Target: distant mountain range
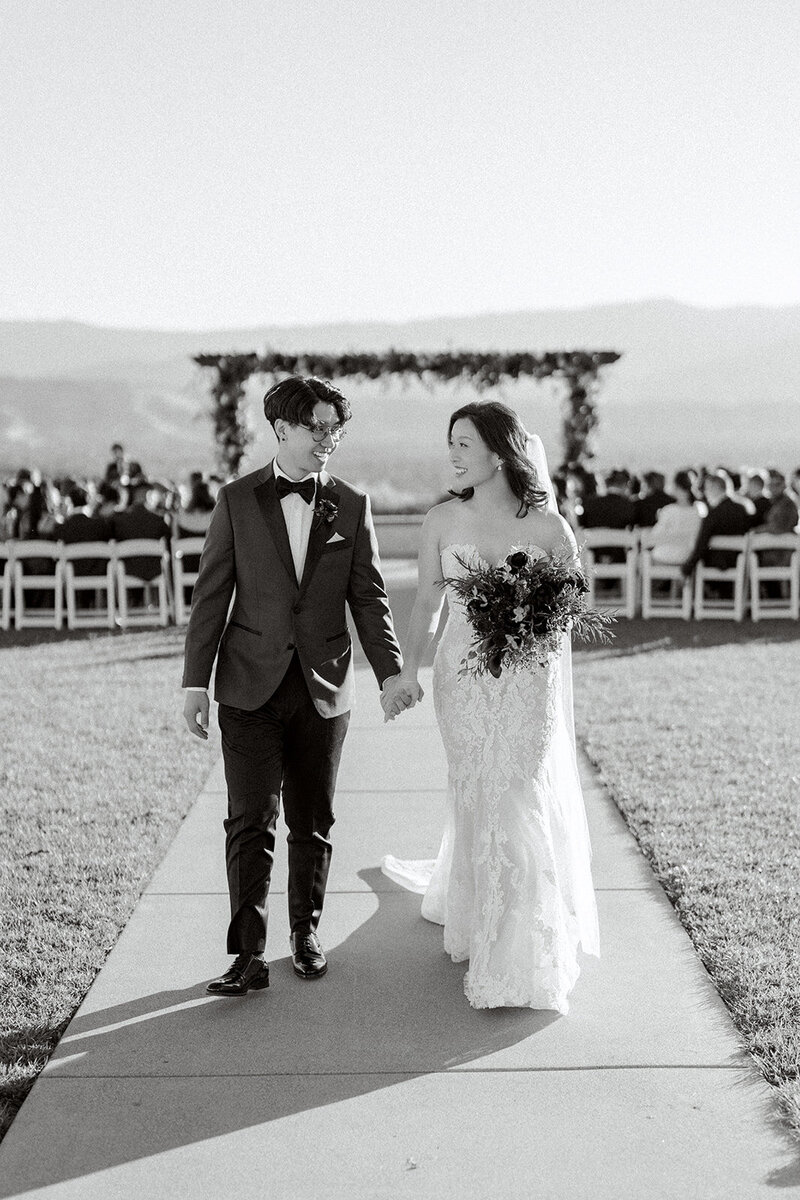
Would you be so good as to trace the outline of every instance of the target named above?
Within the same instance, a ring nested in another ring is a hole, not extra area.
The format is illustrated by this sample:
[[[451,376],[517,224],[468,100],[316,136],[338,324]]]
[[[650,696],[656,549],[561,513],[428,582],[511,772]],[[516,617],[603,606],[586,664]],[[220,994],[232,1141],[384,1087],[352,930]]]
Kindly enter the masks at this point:
[[[604,373],[599,399],[601,421],[596,442],[598,465],[659,466],[668,471],[689,462],[800,464],[800,307],[701,309],[668,300],[652,300],[571,310],[518,312],[404,322],[186,331],[106,329],[73,322],[0,321],[0,470],[35,464],[45,470],[101,471],[112,440],[120,440],[150,473],[176,477],[193,468],[213,465],[213,448],[208,417],[208,381],[191,360],[194,353],[274,349],[336,352],[390,348],[515,350],[612,349],[624,356]],[[337,453],[336,470],[373,488],[437,489],[448,412],[474,395],[467,384],[429,390],[415,381],[371,384],[345,381],[356,412],[349,437]],[[543,437],[554,462],[559,459],[559,385],[526,381],[500,392]],[[253,379],[248,394],[258,438],[250,458],[254,464],[272,452],[272,442],[259,409],[265,381]]]

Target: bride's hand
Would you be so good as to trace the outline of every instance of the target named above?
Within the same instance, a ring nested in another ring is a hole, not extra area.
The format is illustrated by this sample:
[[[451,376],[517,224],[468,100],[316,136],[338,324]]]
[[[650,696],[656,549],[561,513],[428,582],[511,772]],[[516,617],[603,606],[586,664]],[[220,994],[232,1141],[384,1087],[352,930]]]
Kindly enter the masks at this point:
[[[384,722],[392,720],[405,709],[412,707],[424,697],[424,691],[415,678],[408,678],[398,674],[385,681],[381,695],[381,703],[384,713]]]

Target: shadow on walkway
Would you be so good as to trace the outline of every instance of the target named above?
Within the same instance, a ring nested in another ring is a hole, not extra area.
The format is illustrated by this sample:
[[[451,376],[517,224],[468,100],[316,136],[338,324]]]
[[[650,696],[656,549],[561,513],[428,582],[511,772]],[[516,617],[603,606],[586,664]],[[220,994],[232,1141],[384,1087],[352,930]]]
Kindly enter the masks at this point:
[[[358,872],[377,899],[377,910],[330,953],[331,969],[325,979],[306,984],[294,978],[289,957],[271,962],[272,988],[237,999],[207,996],[204,979],[187,988],[163,991],[74,1019],[39,1086],[50,1091],[68,1080],[73,1103],[77,1082],[89,1107],[120,1106],[118,1138],[92,1138],[92,1111],[78,1114],[76,1132],[82,1129],[80,1155],[73,1165],[62,1147],[42,1147],[34,1186],[49,1185],[328,1105],[403,1083],[411,1077],[462,1068],[538,1033],[559,1017],[553,1013],[512,1009],[477,1011],[470,1008],[461,991],[465,964],[453,964],[442,953],[441,930],[420,918],[418,896],[378,891],[379,869]],[[20,1194],[13,1184],[0,1184],[0,1197]],[[162,1082],[164,1102],[159,1101],[154,1079]]]

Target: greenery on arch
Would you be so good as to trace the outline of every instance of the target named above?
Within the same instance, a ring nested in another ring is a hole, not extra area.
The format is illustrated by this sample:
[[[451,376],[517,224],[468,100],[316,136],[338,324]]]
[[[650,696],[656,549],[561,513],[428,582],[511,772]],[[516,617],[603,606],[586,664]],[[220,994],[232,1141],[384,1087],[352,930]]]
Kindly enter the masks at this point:
[[[251,438],[241,406],[247,380],[253,375],[270,376],[275,379],[294,374],[332,379],[349,377],[374,380],[391,376],[415,376],[429,383],[459,379],[471,382],[481,392],[508,380],[558,378],[566,384],[562,405],[562,465],[587,465],[593,456],[592,436],[598,422],[595,402],[601,369],[619,360],[620,354],[614,351],[560,351],[541,354],[463,351],[457,352],[418,353],[391,349],[384,353],[280,353],[198,354],[193,361],[214,372],[211,385],[213,422],[219,470],[226,476],[236,475]]]

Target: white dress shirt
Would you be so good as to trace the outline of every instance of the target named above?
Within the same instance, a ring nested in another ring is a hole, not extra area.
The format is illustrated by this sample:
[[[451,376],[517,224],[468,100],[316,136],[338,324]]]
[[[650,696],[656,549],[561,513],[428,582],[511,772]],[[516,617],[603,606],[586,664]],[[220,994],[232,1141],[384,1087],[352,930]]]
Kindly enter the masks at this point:
[[[302,577],[315,505],[306,503],[299,493],[288,493],[280,502],[286,527],[298,585]],[[293,482],[279,466],[277,459],[273,461],[274,474]],[[182,689],[186,691],[207,692],[206,688],[192,686]],[[310,472],[302,478],[318,480],[316,473]]]
[[[313,516],[314,504],[307,504],[299,493],[290,493],[281,499],[280,504],[282,509],[298,584],[302,577]],[[272,463],[275,477],[281,476],[290,482],[294,482],[279,466],[277,459]],[[316,482],[317,474],[310,472],[300,480],[312,479]]]

